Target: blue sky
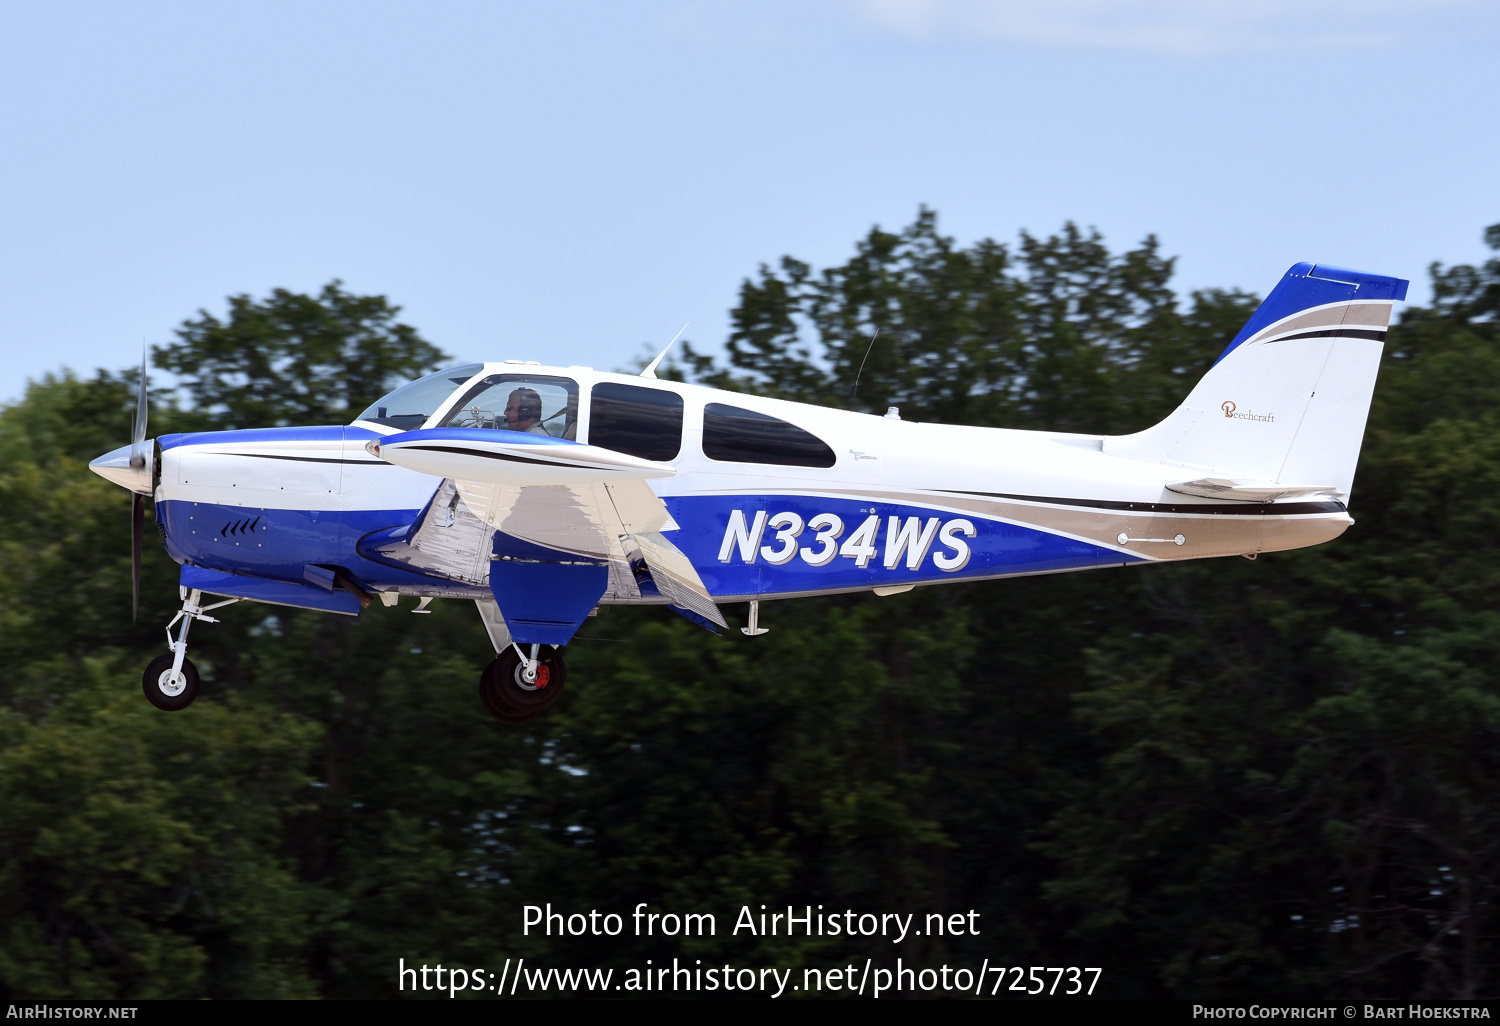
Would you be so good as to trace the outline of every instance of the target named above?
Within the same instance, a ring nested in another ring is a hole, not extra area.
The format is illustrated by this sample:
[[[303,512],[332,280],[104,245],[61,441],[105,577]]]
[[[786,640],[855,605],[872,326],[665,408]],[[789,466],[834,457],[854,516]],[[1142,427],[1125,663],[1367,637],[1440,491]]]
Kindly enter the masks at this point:
[[[844,260],[870,226],[903,227],[925,203],[960,242],[1054,231],[1067,219],[1098,228],[1117,250],[1153,232],[1179,261],[1178,287],[1236,286],[1264,292],[1292,262],[1309,259],[1413,278],[1413,300],[1425,301],[1428,263],[1482,260],[1481,228],[1500,219],[1499,4],[1461,0],[1397,3],[1384,0],[873,0],[499,4],[304,3],[0,5],[0,400],[47,371],[125,366],[199,308],[222,312],[226,294],[315,289],[332,278],[402,304],[406,320],[455,357],[622,367],[681,328],[700,348],[720,345],[740,280],[787,252],[820,265]]]

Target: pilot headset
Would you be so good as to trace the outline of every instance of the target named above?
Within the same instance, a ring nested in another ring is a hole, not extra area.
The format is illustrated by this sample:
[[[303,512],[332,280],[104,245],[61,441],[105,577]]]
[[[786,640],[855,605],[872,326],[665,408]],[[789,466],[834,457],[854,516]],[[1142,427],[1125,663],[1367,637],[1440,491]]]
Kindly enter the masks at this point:
[[[540,419],[541,413],[539,394],[530,389],[517,389],[511,394],[516,400],[517,420]]]

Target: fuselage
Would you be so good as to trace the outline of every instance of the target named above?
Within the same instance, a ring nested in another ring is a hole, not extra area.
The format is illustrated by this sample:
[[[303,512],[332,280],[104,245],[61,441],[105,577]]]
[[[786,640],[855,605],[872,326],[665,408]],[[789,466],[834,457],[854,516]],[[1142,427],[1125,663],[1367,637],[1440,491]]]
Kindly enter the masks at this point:
[[[1184,479],[1184,468],[1113,455],[1106,437],[917,423],[653,379],[510,362],[464,368],[446,399],[405,418],[378,405],[350,425],[181,434],[162,437],[155,509],[168,551],[180,563],[221,572],[302,586],[311,566],[342,566],[371,593],[478,598],[489,595],[482,581],[415,571],[380,555],[372,539],[414,521],[434,497],[443,479],[386,462],[367,444],[411,429],[461,423],[469,429],[504,429],[503,412],[474,400],[480,383],[540,397],[548,436],[612,449],[632,446],[672,473],[649,481],[673,518],[665,535],[688,557],[716,602],[848,591],[894,591],[917,585],[1290,549],[1334,539],[1352,522],[1338,500],[1252,502],[1185,495],[1166,486]],[[633,429],[624,396],[647,411],[653,399],[638,390],[654,390],[670,415]],[[613,584],[601,602],[660,602],[660,597]]]

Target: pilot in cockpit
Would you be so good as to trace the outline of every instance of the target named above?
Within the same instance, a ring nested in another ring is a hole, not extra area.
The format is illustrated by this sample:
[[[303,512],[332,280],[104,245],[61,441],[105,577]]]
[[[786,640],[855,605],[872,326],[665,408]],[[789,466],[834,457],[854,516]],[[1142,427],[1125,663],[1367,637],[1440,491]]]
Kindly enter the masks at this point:
[[[540,395],[531,388],[521,387],[511,391],[503,416],[508,430],[526,433],[550,435],[549,431],[540,423],[542,406]]]

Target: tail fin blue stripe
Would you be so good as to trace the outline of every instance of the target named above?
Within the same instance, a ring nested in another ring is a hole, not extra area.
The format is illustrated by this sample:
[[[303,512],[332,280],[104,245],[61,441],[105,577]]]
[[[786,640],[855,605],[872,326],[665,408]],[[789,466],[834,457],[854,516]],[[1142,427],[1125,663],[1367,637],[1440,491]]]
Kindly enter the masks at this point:
[[[1382,300],[1401,301],[1405,299],[1409,282],[1403,279],[1340,268],[1303,262],[1290,268],[1215,362],[1219,362],[1240,345],[1264,328],[1285,318],[1314,307],[1350,300]]]

